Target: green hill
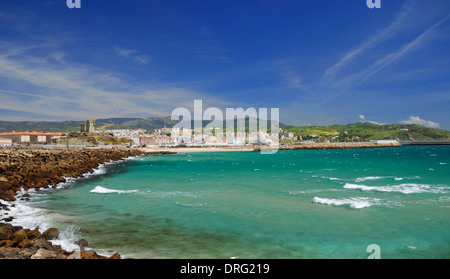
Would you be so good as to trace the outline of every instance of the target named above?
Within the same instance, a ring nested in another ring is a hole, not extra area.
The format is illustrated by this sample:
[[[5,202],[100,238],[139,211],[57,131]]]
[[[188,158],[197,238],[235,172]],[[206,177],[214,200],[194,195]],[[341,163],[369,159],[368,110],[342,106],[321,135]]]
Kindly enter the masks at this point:
[[[450,140],[450,132],[442,129],[430,128],[412,124],[400,124],[378,125],[366,122],[359,122],[346,125],[314,126],[303,126],[297,127],[280,123],[280,127],[285,131],[302,136],[303,140],[314,139],[330,140],[337,141],[355,140],[367,141],[372,140],[393,139],[402,141]],[[148,130],[152,130],[161,128],[165,126],[170,128],[179,121],[170,120],[170,117],[152,117],[148,118],[120,118],[96,119],[96,129],[104,130],[119,129],[136,129],[140,128]],[[66,121],[22,121],[18,122],[8,121],[0,121],[0,132],[20,131],[66,132]],[[69,121],[69,131],[79,131],[81,123],[86,123],[83,121]],[[203,126],[207,125],[209,121],[204,121]]]
[[[291,132],[297,135],[301,135],[303,139],[310,139],[314,138],[331,139],[339,141],[343,141],[358,138],[362,141],[394,139],[400,141],[416,141],[439,140],[450,140],[450,132],[445,130],[433,128],[428,128],[423,126],[412,124],[398,124],[378,125],[366,122],[359,122],[346,125],[314,126],[305,126],[297,127],[287,126],[282,129]]]

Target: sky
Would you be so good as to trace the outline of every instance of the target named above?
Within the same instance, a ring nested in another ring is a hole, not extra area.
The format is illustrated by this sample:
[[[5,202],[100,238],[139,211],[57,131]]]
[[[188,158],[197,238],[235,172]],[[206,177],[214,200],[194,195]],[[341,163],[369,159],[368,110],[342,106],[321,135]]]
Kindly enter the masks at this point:
[[[168,116],[178,107],[193,109],[194,100],[203,100],[203,110],[209,107],[226,108],[279,108],[281,122],[293,125],[327,125],[359,122],[416,124],[450,130],[450,0],[381,0],[381,8],[368,9],[366,0],[178,0],[80,0],[81,8],[69,9],[65,0],[0,0],[0,120],[18,121],[27,120],[81,120],[102,118]]]

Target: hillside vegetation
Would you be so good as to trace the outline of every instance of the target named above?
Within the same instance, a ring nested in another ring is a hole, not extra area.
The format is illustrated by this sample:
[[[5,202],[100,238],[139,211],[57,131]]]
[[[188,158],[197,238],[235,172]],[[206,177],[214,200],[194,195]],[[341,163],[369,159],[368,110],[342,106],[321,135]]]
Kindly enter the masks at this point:
[[[441,140],[450,140],[450,132],[442,129],[430,128],[412,124],[400,124],[378,125],[366,122],[359,122],[346,125],[314,126],[304,126],[298,127],[287,125],[280,123],[280,127],[285,131],[290,132],[297,136],[301,135],[303,140],[319,140],[344,141],[351,140],[366,141],[373,140],[394,139],[400,141],[418,141]],[[170,128],[179,121],[170,120],[170,117],[152,117],[148,118],[122,118],[96,119],[96,129],[101,130],[124,129],[138,129],[153,130],[165,127]],[[7,121],[0,121],[0,132],[21,131],[34,131],[57,132],[65,133],[67,121],[23,121],[19,122]],[[69,131],[79,131],[81,123],[85,123],[85,121],[69,121],[68,127]],[[203,126],[206,126],[209,122],[203,120]]]
[[[296,135],[301,135],[303,139],[311,139],[313,135],[327,139],[331,139],[339,141],[349,140],[357,138],[362,141],[377,140],[383,140],[394,139],[400,141],[418,141],[441,140],[450,140],[450,132],[444,130],[433,128],[429,128],[413,124],[399,124],[379,125],[359,122],[346,125],[314,126],[305,126],[299,127],[287,126],[283,129]]]

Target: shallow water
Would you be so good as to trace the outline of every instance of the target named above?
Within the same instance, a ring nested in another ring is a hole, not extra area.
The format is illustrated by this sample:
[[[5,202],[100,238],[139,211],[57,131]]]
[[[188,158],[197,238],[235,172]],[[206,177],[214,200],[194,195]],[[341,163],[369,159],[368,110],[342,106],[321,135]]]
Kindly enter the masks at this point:
[[[265,155],[255,152],[228,152],[146,156],[103,166],[92,175],[66,183],[69,189],[35,192],[30,202],[18,204],[12,213],[17,216],[15,223],[26,226],[57,227],[65,233],[64,245],[78,238],[86,238],[96,251],[114,250],[126,257],[147,258],[368,258],[366,247],[371,244],[380,245],[382,258],[450,258],[450,146],[410,146],[410,147],[343,150],[314,150],[280,151],[272,155]],[[89,233],[80,233],[79,228],[85,229]]]

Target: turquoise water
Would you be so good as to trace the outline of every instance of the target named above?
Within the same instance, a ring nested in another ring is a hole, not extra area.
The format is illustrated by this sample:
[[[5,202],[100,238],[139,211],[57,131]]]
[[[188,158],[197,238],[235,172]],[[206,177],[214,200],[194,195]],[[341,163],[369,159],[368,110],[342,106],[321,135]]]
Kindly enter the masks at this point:
[[[35,193],[26,205],[35,209],[33,222],[45,222],[49,226],[56,226],[72,238],[86,238],[94,250],[109,252],[114,250],[126,257],[142,258],[367,258],[370,254],[365,250],[369,244],[379,244],[382,258],[450,258],[450,146],[410,146],[410,147],[344,150],[314,150],[280,151],[272,155],[265,155],[255,152],[225,152],[148,156],[106,165],[93,175],[67,183],[68,189]],[[78,229],[85,229],[88,233],[81,233]]]

